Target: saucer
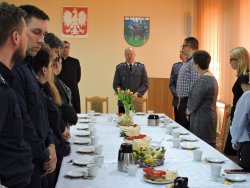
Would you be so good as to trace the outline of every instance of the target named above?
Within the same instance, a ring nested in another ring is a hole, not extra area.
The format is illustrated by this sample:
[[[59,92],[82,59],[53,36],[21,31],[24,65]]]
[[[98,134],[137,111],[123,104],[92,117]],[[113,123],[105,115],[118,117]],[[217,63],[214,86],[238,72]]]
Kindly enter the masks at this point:
[[[225,161],[223,159],[214,157],[209,157],[205,159],[207,160],[206,161],[210,163],[222,163]]]
[[[245,181],[246,179],[246,175],[240,174],[225,174],[225,178],[231,181],[238,182]]]
[[[86,172],[79,170],[70,170],[66,172],[66,176],[72,177],[76,178],[85,176],[88,174]]]

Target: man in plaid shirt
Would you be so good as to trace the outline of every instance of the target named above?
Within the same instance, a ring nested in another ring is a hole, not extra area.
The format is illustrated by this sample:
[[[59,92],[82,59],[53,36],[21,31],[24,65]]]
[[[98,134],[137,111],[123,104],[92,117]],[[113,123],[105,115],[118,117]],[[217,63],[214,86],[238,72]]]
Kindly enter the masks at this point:
[[[192,54],[196,51],[198,50],[198,40],[193,37],[189,37],[185,39],[183,44],[182,47],[183,54],[184,54],[188,57],[186,61],[180,69],[177,81],[177,85],[176,89],[178,98],[179,98],[178,105],[178,111],[180,119],[180,124],[184,127],[189,130],[189,122],[186,116],[185,112],[187,107],[188,97],[189,93],[198,77],[198,73],[195,70],[193,66],[193,59]]]

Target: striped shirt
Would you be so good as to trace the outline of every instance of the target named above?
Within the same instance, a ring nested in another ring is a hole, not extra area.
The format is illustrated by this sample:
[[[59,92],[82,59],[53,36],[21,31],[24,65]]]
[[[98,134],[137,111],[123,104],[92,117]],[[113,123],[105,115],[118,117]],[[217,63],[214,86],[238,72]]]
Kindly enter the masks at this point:
[[[177,83],[176,91],[179,98],[181,98],[188,97],[189,93],[198,77],[198,73],[196,71],[193,66],[193,58],[191,55],[187,60],[187,62],[183,64],[183,65],[180,69],[178,76]]]

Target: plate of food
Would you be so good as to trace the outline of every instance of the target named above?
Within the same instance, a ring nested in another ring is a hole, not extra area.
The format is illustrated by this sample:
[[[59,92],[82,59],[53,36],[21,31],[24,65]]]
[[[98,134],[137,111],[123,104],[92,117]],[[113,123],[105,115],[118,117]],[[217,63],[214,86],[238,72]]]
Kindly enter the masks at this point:
[[[75,139],[73,143],[76,144],[82,145],[85,144],[90,144],[91,140],[90,138],[81,138],[83,139],[78,138],[80,139]]]
[[[157,169],[149,168],[144,168],[143,171],[144,171],[143,178],[144,181],[149,183],[156,184],[166,184],[173,183],[175,179],[178,175],[177,171],[171,171],[163,169],[155,170]]]
[[[84,165],[93,164],[94,163],[94,159],[92,158],[86,158],[88,157],[84,158],[73,160],[73,164],[80,165]]]
[[[206,161],[210,163],[222,163],[225,161],[223,159],[214,157],[209,157],[205,159],[207,160]]]
[[[76,136],[83,137],[89,136],[90,135],[90,131],[86,131],[82,130],[84,131],[78,131],[76,134]]]
[[[95,152],[95,147],[93,146],[84,146],[86,147],[82,147],[77,150],[77,152],[82,153],[91,153]]]
[[[198,149],[199,147],[193,144],[186,143],[182,143],[181,146],[182,149],[191,150]]]
[[[245,181],[246,179],[246,175],[242,174],[225,174],[225,178],[231,181],[238,182]]]
[[[76,129],[79,130],[85,130],[89,128],[89,125],[87,124],[78,124],[80,125],[76,125]]]
[[[83,177],[88,175],[87,172],[80,170],[70,170],[66,172],[66,176],[73,177],[74,178]]]

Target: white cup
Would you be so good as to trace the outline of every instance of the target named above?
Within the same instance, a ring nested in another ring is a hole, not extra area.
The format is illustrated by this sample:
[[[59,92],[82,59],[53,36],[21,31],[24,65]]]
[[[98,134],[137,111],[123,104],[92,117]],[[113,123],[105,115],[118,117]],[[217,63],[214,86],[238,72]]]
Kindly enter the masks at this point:
[[[95,112],[95,110],[90,110],[88,114],[88,115],[93,117]]]
[[[215,178],[220,176],[221,168],[222,168],[222,164],[210,164],[211,172],[211,177]]]
[[[180,136],[180,132],[176,131],[174,131],[172,132],[173,138],[179,138]]]
[[[112,116],[108,116],[108,122],[113,122],[113,117]]]
[[[97,145],[96,144],[95,149],[96,154],[102,154],[103,149],[103,145]]]
[[[137,171],[138,167],[138,165],[133,164],[129,164],[131,165],[124,166],[127,171],[129,176],[136,176]]]
[[[94,123],[89,123],[88,126],[89,124],[89,129],[94,129]]]
[[[88,166],[87,164],[88,170],[88,172],[89,176],[94,177],[96,177],[98,172],[98,167],[97,166],[93,164],[89,164]]]
[[[96,166],[101,167],[104,162],[104,156],[100,155],[94,157],[94,162]]]
[[[94,128],[90,128],[90,136],[96,136],[96,129]]]
[[[98,137],[94,136],[90,137],[91,141],[91,145],[96,145],[98,141]]]
[[[179,138],[173,138],[173,148],[179,148],[180,146],[181,139]]]
[[[147,111],[148,115],[153,114],[155,112],[153,110],[149,110]]]
[[[163,121],[165,125],[168,125],[170,123],[170,119],[166,118],[164,118]]]
[[[202,157],[202,155],[203,151],[201,150],[195,149],[197,150],[193,150],[193,157],[194,161],[201,161]]]
[[[173,131],[173,127],[171,126],[166,126],[166,130],[167,134],[171,135]]]

